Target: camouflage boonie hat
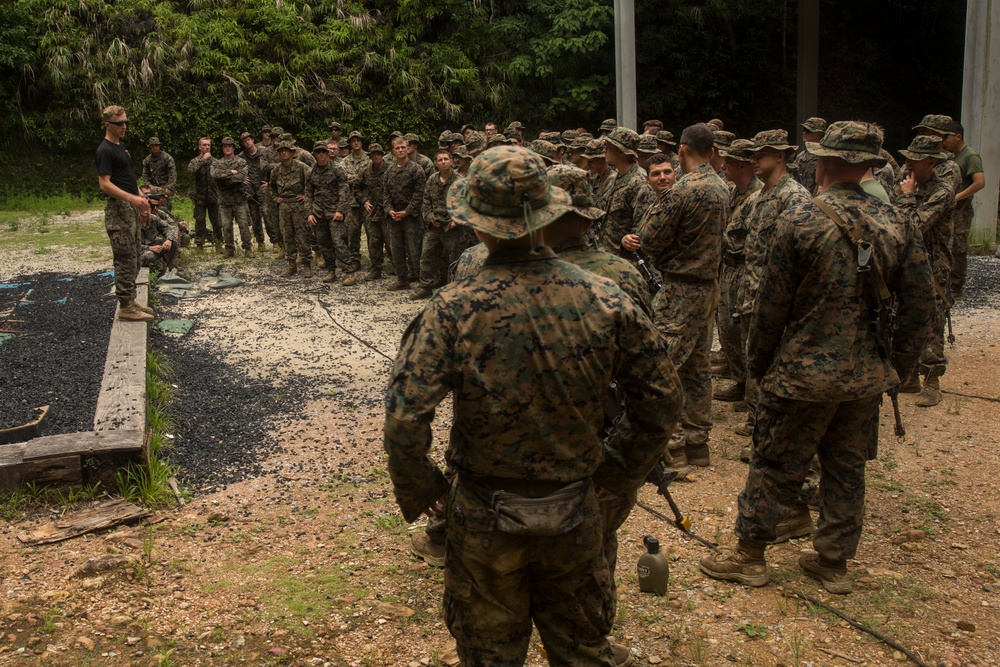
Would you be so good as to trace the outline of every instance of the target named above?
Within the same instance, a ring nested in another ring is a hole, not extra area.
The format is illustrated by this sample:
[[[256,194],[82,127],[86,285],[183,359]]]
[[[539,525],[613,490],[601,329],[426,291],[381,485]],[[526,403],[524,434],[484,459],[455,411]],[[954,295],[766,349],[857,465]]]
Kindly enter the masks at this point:
[[[714,130],[724,130],[724,124],[722,120],[717,118],[713,118],[705,122]]]
[[[270,132],[272,138],[279,136],[284,133],[284,129],[279,126],[273,126]]]
[[[321,151],[329,152],[329,146],[326,141],[315,141],[312,150],[313,153]]]
[[[528,147],[543,158],[550,164],[556,164],[559,160],[558,148],[550,142],[541,139],[537,139],[528,143]]]
[[[500,145],[509,145],[510,141],[506,136],[499,133],[496,133],[487,140],[487,147],[490,147]]]
[[[369,147],[368,151],[367,151],[369,155],[375,153],[383,154],[387,153],[379,143],[372,143]]]
[[[239,138],[240,142],[248,138],[253,139],[254,137],[251,133],[247,132],[243,132],[240,136]]]
[[[335,129],[342,129],[342,125],[337,121],[333,121],[329,124],[328,129],[332,130]]]
[[[157,145],[161,145],[161,143],[159,139],[155,136],[151,136],[147,142],[147,146]]]
[[[457,222],[500,239],[519,238],[538,231],[571,210],[571,198],[568,193],[549,184],[544,163],[540,156],[525,148],[513,146],[498,146],[478,156],[470,167],[468,176],[455,182],[447,193],[448,212]]]
[[[458,142],[465,143],[465,138],[461,133],[455,132],[448,132],[448,143]]]
[[[825,119],[818,117],[811,117],[801,124],[801,127],[808,132],[826,132],[828,125]]]
[[[888,161],[880,156],[882,141],[882,132],[873,124],[857,121],[839,121],[830,124],[820,142],[806,142],[805,147],[809,153],[822,157],[837,157],[851,163],[869,163],[877,167],[883,166]]]
[[[642,153],[652,155],[660,152],[654,135],[642,134],[639,138],[638,144],[636,150]]]
[[[718,151],[727,148],[737,136],[731,132],[719,129],[715,129],[713,132],[713,145]]]
[[[487,147],[487,139],[484,133],[476,130],[471,132],[466,141],[466,147],[469,153],[472,154],[482,151]]]
[[[417,134],[413,133],[406,133],[404,136],[408,143],[416,143],[419,145],[422,143],[420,138]]]
[[[661,130],[656,132],[655,136],[657,143],[661,143],[666,144],[670,146],[676,146],[673,133],[667,130]]]
[[[295,141],[293,135],[290,133],[282,132],[279,137],[279,141],[286,141],[290,143],[294,146],[296,142]]]
[[[464,145],[459,145],[452,153],[453,157],[465,159],[472,159],[472,157],[469,153],[468,148]]]
[[[567,192],[571,197],[572,209],[585,218],[596,221],[604,215],[606,212],[596,207],[596,202],[593,196],[593,191],[588,172],[569,164],[559,164],[548,169],[547,176],[550,184]]]
[[[562,141],[564,145],[569,145],[576,139],[579,134],[577,130],[571,130],[573,129],[563,131],[560,136]]]
[[[347,139],[343,137],[341,137],[338,142],[338,148],[341,149],[349,148],[349,144]]]
[[[594,140],[593,136],[589,134],[581,134],[577,136],[569,146],[570,150],[585,150],[591,141]]]
[[[261,133],[267,132],[269,135],[271,131],[271,126],[265,124],[261,129]]]
[[[439,134],[438,140],[438,144],[439,148],[446,148],[449,142],[448,137],[450,133],[447,129]]]
[[[927,129],[938,133],[947,135],[954,134],[950,128],[953,118],[946,115],[931,115],[924,116],[919,124],[913,127],[914,130],[923,129]]]
[[[364,138],[363,136],[359,131],[355,130],[350,132],[348,136],[348,141],[355,138],[361,139],[363,142]]]
[[[913,138],[910,145],[907,149],[899,151],[905,158],[918,161],[929,158],[935,158],[941,160],[948,159],[949,155],[944,152],[942,145],[943,141],[941,137],[926,135],[921,135]]]
[[[797,149],[798,145],[792,145],[788,143],[788,132],[782,129],[778,129],[758,132],[754,137],[753,142],[752,151],[756,152],[764,148],[770,148],[780,151],[793,151]]]
[[[282,150],[288,150],[294,153],[295,149],[295,145],[291,142],[287,141],[279,141],[276,146],[276,147],[279,152]]]
[[[230,145],[235,146],[236,144],[235,140],[230,136],[227,136],[222,139],[220,145]]]
[[[403,133],[397,130],[393,131],[390,135],[390,142],[396,138],[400,137],[404,137]]]
[[[147,199],[155,199],[159,200],[161,197],[165,197],[165,188],[160,186],[151,186],[148,188]]]
[[[524,130],[524,125],[519,121],[515,120],[509,124],[505,129],[505,133],[508,130],[514,130],[519,132]]]
[[[617,148],[627,155],[637,157],[636,149],[639,142],[639,136],[634,130],[623,127],[616,127],[604,140]]]
[[[609,118],[604,120],[603,120],[599,128],[599,131],[605,131],[610,132],[618,126],[616,118]]]
[[[735,139],[729,146],[718,150],[719,155],[723,157],[743,162],[750,162],[753,149],[753,141],[745,139]]]
[[[560,133],[551,131],[540,132],[537,139],[549,142],[557,146],[565,146],[562,142],[562,137]]]
[[[598,157],[603,158],[604,156],[604,150],[605,142],[604,138],[598,138],[588,142],[584,155],[590,158]]]
[[[467,129],[474,130],[478,129],[473,125],[471,124],[464,124],[460,129],[460,133],[464,133]]]

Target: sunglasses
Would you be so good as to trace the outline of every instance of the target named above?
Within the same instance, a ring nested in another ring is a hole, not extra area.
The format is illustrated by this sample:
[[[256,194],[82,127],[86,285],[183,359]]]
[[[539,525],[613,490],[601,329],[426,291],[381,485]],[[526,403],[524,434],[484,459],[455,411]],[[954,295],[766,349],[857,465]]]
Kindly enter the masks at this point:
[[[124,120],[120,121],[104,121],[106,122],[113,125],[120,127],[127,125],[129,121],[127,120]]]

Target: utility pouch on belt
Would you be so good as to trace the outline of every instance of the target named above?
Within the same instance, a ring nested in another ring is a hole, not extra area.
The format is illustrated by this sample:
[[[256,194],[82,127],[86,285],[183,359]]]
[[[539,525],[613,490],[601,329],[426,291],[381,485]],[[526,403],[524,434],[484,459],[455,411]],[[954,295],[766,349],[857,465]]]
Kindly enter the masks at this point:
[[[506,491],[495,491],[492,497],[492,508],[495,514],[497,530],[506,534],[544,537],[565,534],[579,525],[584,520],[583,505],[591,483],[589,479],[568,484],[552,494],[537,498],[527,497]]]

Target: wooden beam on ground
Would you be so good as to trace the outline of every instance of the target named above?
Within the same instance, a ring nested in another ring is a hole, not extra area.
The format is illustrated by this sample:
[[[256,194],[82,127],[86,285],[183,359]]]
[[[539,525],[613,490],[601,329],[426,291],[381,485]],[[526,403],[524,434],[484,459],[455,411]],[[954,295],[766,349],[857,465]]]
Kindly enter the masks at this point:
[[[123,321],[117,318],[117,310],[111,332],[102,383],[94,419],[94,431],[118,430],[141,431],[145,430],[146,372],[146,357],[148,338],[148,327],[145,321]],[[137,279],[137,302],[146,306],[148,299],[148,268],[142,268]]]
[[[149,515],[147,511],[120,498],[103,502],[63,518],[56,522],[44,525],[34,531],[17,533],[17,537],[23,544],[36,545],[62,541],[86,533],[115,526],[124,523],[136,521]]]

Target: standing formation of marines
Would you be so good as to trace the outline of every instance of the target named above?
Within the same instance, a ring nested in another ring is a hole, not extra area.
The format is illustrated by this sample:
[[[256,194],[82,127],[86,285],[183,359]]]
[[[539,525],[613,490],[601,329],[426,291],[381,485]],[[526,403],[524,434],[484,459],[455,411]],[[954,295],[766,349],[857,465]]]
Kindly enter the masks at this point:
[[[916,406],[936,405],[945,368],[944,322],[964,287],[972,195],[984,185],[981,161],[951,117],[924,117],[900,169],[882,147],[883,131],[871,122],[807,119],[801,152],[782,129],[739,139],[716,119],[686,127],[677,140],[659,121],[648,121],[642,135],[606,119],[595,136],[583,129],[541,133],[524,147],[525,127],[514,121],[501,134],[496,123],[442,132],[433,161],[421,153],[419,136],[394,132],[386,150],[335,122],[309,155],[274,126],[258,146],[247,132],[239,158],[227,136],[220,161],[205,138],[188,168],[196,175],[196,245],[209,243],[205,213],[212,222],[213,242],[234,253],[234,218],[247,254],[267,236],[287,265],[282,276],[310,275],[315,254],[328,272],[322,280],[352,286],[359,279],[361,228],[367,237],[370,281],[394,273],[388,291],[412,289],[411,298],[430,300],[405,333],[386,396],[385,445],[394,492],[406,520],[429,515],[428,531],[414,533],[411,548],[418,557],[445,568],[445,614],[463,665],[521,665],[534,623],[553,664],[633,665],[629,650],[608,640],[615,614],[616,532],[635,504],[637,490],[658,461],[681,476],[711,463],[712,333],[719,330],[721,372],[735,382],[714,392],[716,400],[746,403],[749,473],[739,500],[735,547],[700,560],[706,575],[757,587],[767,582],[766,545],[812,534],[815,554],[800,557],[800,568],[833,594],[852,591],[847,563],[856,553],[862,529],[865,464],[876,456],[881,395],[898,390],[920,392]],[[113,148],[103,144],[97,156],[103,191],[143,213]],[[436,406],[451,392],[455,408],[444,472],[428,456]],[[176,176],[153,137],[146,180],[170,197]],[[109,202],[108,224],[118,266],[131,266],[122,232],[125,207]],[[123,135],[124,109],[105,112],[108,144]],[[123,312],[140,319],[125,275],[118,290]],[[805,482],[818,474],[816,526],[806,505]],[[608,387],[616,387],[616,410],[609,414]]]

